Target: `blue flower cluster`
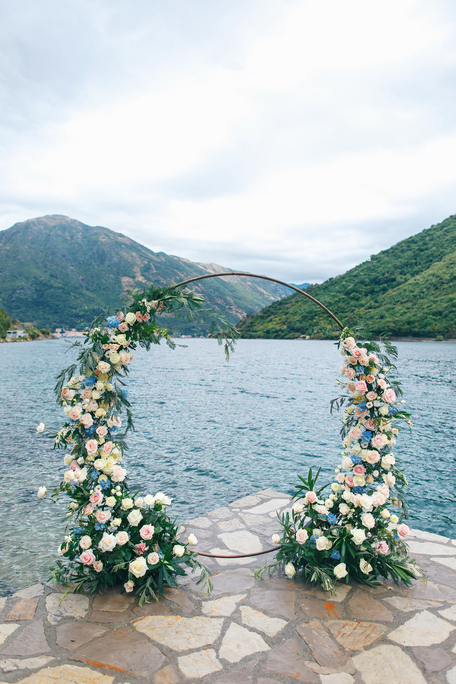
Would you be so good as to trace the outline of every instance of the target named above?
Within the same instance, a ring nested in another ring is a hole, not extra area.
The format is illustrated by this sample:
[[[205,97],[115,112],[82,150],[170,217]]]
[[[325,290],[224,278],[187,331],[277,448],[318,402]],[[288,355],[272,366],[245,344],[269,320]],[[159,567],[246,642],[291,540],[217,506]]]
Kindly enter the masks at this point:
[[[336,560],[340,560],[341,556],[340,552],[337,550],[333,550],[330,556],[330,558]]]
[[[95,376],[86,377],[83,383],[85,387],[91,387],[95,385],[97,381],[96,377]]]
[[[332,525],[337,523],[337,517],[336,515],[332,513],[328,513],[327,515],[327,519],[328,523]]]
[[[119,326],[119,322],[116,317],[117,316],[109,316],[111,317],[107,317],[107,322],[109,327],[112,328],[118,328]]]

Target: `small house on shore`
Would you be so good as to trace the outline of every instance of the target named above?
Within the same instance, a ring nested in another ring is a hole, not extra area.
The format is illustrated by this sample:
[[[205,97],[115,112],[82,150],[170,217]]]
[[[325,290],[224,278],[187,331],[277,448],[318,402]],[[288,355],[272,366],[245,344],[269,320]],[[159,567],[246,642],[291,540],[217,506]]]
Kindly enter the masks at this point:
[[[19,329],[15,330],[7,330],[6,337],[6,339],[16,339],[20,338],[25,337],[27,336],[27,332],[23,329]]]

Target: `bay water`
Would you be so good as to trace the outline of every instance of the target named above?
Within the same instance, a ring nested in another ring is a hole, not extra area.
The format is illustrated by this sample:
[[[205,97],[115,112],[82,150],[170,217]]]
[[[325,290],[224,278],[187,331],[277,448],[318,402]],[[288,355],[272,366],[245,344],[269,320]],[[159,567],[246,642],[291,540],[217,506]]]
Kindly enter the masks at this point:
[[[163,345],[136,350],[127,384],[136,428],[128,437],[129,450],[124,457],[132,489],[141,487],[146,494],[163,491],[173,499],[172,512],[181,522],[266,487],[292,494],[299,475],[321,468],[321,485],[327,481],[341,457],[340,414],[330,414],[328,401],[340,393],[335,381],[343,359],[332,341],[240,340],[229,363],[214,339],[182,339],[174,351]],[[65,418],[52,393],[56,374],[76,357],[65,340],[42,341],[0,345],[0,595],[48,578],[64,533],[67,501],[63,495],[55,505],[49,499],[39,500],[35,494],[41,484],[51,489],[57,485],[63,472],[63,452],[52,448],[52,441],[35,431],[39,421],[59,430]],[[456,436],[456,345],[449,343],[398,342],[398,372],[414,425],[411,432],[406,428],[400,432],[394,453],[402,460],[409,482],[410,526],[455,538],[456,503],[455,488]]]

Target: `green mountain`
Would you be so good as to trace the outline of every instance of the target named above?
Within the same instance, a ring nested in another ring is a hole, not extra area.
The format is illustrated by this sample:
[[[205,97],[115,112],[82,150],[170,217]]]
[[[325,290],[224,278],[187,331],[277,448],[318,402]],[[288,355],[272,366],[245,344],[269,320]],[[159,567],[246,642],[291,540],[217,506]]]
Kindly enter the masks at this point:
[[[159,285],[175,283],[198,275],[233,270],[213,264],[200,264],[162,252],[156,253],[123,235],[103,227],[91,227],[65,216],[51,215],[18,223],[0,233],[0,306],[7,310],[10,316],[29,321],[40,327],[83,327],[90,324],[97,314],[122,305],[121,296],[128,290],[145,287],[152,283]],[[208,303],[223,313],[233,324],[247,314],[254,312],[286,294],[288,290],[277,284],[261,280],[238,277],[226,279],[216,278],[196,283],[191,287],[202,294]],[[186,324],[182,321],[172,327],[180,332],[202,334],[208,328],[195,323]]]
[[[344,324],[350,327],[362,326],[365,331],[375,335],[389,333],[395,337],[433,337],[456,338],[456,216],[451,216],[444,221],[379,253],[342,275],[330,279],[319,285],[310,286],[306,291],[326,306]],[[338,336],[338,327],[324,311],[301,295],[296,294],[274,303],[255,315],[246,317],[238,326],[243,337],[296,338],[302,335],[334,338]]]

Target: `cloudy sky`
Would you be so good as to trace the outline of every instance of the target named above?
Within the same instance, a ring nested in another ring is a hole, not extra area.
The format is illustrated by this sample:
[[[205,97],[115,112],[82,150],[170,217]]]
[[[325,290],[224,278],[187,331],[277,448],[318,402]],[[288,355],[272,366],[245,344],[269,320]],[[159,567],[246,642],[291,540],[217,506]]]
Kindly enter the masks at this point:
[[[119,231],[157,251],[273,276],[290,282],[319,281],[344,271],[390,245],[456,213],[456,3],[452,0],[384,0],[380,3],[367,0],[64,0],[0,0],[0,230],[28,218],[57,213]]]

